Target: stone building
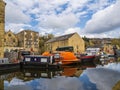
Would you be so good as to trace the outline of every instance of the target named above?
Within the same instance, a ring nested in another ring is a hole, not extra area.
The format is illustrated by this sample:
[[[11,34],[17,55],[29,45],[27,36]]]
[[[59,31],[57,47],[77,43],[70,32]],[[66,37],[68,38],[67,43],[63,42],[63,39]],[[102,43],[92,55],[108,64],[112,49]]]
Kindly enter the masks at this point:
[[[89,41],[93,43],[94,46],[102,45],[107,44],[111,44],[111,40],[113,39],[109,38],[89,38]]]
[[[113,49],[113,45],[111,43],[112,39],[110,38],[93,38],[89,40],[94,44],[94,47],[98,47],[102,49],[101,50],[108,54],[113,54],[114,53]]]
[[[39,48],[39,32],[37,32],[29,30],[26,30],[22,31],[17,34],[18,42],[19,47],[22,47],[27,50],[38,52]]]
[[[4,31],[5,25],[5,5],[6,5],[4,1],[2,0],[0,0],[0,58],[3,58],[4,56],[4,32],[5,30]]]
[[[5,33],[4,44],[5,47],[18,47],[18,40],[15,34],[13,33],[11,33],[13,32],[9,30],[9,31]]]
[[[74,50],[75,53],[80,52],[84,52],[85,50],[85,44],[83,39],[76,33],[70,33],[72,34],[67,34],[62,36],[56,37],[51,39],[46,42],[46,48],[48,51],[52,50],[50,51],[55,51],[57,47],[68,46],[73,46]]]

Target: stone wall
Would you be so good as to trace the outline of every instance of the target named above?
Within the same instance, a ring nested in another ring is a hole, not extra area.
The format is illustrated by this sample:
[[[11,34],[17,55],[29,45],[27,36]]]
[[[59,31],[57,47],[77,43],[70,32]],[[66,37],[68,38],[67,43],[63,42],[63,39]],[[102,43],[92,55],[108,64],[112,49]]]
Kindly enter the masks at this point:
[[[6,59],[7,57],[10,63],[14,63],[15,60],[18,60],[18,52],[17,52],[11,51],[13,52],[5,52],[4,55]]]
[[[0,58],[3,58],[4,56],[4,33],[5,29],[4,31],[5,24],[4,26],[5,20],[5,2],[4,4],[3,0],[0,0]]]
[[[13,33],[11,33],[13,32],[9,30],[9,31],[5,33],[4,38],[5,36],[4,41],[4,46],[7,47],[17,47],[18,45],[18,40],[15,34]]]

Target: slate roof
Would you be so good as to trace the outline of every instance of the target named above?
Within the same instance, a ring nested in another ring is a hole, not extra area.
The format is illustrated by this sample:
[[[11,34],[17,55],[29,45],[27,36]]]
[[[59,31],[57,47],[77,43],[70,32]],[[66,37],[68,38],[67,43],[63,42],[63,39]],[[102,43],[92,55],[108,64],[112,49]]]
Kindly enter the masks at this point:
[[[76,33],[72,33],[70,34],[63,35],[61,36],[55,37],[47,41],[46,43],[54,42],[59,41],[67,40],[68,39]]]

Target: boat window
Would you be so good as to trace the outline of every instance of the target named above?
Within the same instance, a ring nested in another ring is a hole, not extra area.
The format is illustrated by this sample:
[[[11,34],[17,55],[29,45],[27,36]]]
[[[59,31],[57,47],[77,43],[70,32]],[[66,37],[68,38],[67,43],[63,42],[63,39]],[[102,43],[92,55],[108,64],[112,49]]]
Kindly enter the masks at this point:
[[[37,58],[34,58],[34,61],[37,61]]]
[[[41,58],[41,62],[47,62],[47,58]]]
[[[54,58],[60,58],[60,54],[56,54],[55,53]]]
[[[30,58],[25,58],[25,61],[30,61]]]

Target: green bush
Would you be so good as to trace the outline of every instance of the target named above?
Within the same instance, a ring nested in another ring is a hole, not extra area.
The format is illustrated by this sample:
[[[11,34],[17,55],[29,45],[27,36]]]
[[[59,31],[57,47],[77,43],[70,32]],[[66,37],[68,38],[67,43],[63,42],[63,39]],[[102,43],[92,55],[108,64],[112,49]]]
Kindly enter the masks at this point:
[[[119,63],[120,61],[120,56],[118,59]]]

